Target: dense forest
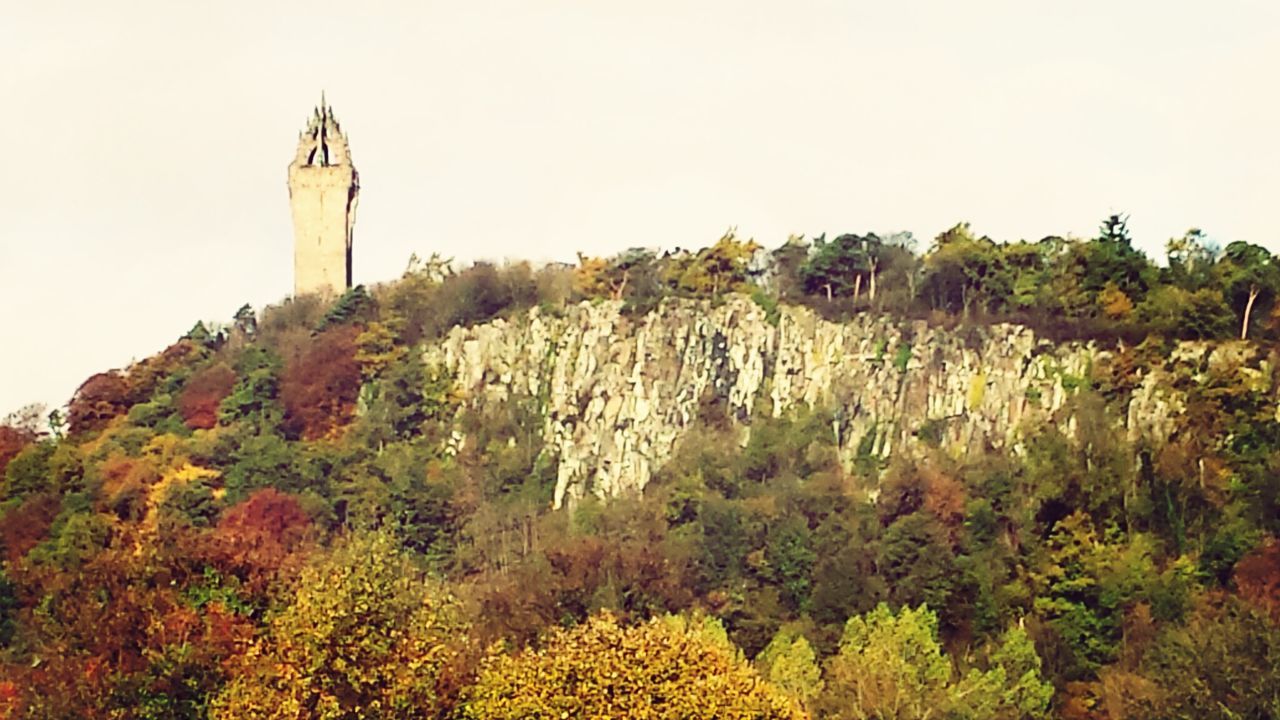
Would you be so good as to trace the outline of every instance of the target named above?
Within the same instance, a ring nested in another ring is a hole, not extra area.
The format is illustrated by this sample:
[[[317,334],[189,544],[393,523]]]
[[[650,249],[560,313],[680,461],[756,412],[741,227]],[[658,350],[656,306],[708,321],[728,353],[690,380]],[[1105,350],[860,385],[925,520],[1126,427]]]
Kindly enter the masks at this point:
[[[89,378],[61,410],[22,409],[0,425],[0,718],[616,718],[1062,719],[1280,718],[1280,423],[1274,343],[1280,336],[1280,266],[1265,247],[1236,241],[1221,247],[1197,229],[1171,240],[1159,265],[1133,247],[1122,216],[1109,217],[1094,237],[997,242],[958,224],[921,249],[908,233],[798,237],[771,251],[730,234],[698,252],[633,250],[572,265],[476,264],[457,271],[439,257],[412,260],[403,278],[328,301],[306,295],[257,312],[246,305],[227,323],[201,323],[156,356]],[[1098,343],[1119,359],[1071,381],[1071,427],[1025,427],[1018,447],[957,454],[934,448],[843,461],[833,444],[829,406],[752,418],[746,443],[715,396],[700,404],[694,428],[640,494],[551,508],[553,466],[533,404],[466,405],[448,371],[423,352],[453,328],[584,303],[618,302],[634,317],[676,297],[714,301],[743,293],[768,313],[796,304],[837,321],[873,312],[955,330],[1017,322],[1052,340]],[[1165,445],[1143,446],[1117,431],[1117,403],[1145,369],[1163,365],[1179,339],[1261,353],[1263,371],[1223,360],[1177,378],[1188,399]]]

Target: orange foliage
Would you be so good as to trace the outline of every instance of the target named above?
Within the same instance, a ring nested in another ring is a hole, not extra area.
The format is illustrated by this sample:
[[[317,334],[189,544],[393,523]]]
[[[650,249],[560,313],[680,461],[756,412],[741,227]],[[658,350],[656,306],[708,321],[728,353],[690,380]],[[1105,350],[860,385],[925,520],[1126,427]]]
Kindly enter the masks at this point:
[[[251,593],[264,593],[275,580],[297,573],[314,537],[314,529],[308,516],[294,497],[271,488],[258,491],[226,511],[209,537],[205,554],[211,563],[223,571],[239,577]]]
[[[1270,616],[1272,620],[1280,622],[1280,543],[1273,538],[1268,538],[1262,544],[1240,560],[1235,567],[1235,583],[1242,598]]]
[[[69,405],[67,416],[69,431],[73,435],[103,429],[111,419],[127,412],[132,403],[132,395],[126,377],[117,372],[94,374],[77,390]]]
[[[105,508],[110,508],[123,519],[139,519],[144,509],[147,490],[160,479],[160,474],[153,462],[148,459],[137,459],[118,454],[112,454],[101,462],[100,469],[102,481],[100,496],[105,503]]]
[[[24,709],[21,699],[21,693],[17,684],[9,680],[0,681],[0,720],[16,720],[24,715]],[[4,672],[4,668],[0,668],[0,673]]]
[[[924,467],[921,472],[925,485],[923,504],[926,509],[934,515],[945,525],[952,530],[953,536],[958,534],[963,524],[968,497],[963,484],[954,478],[932,467]]]
[[[177,401],[177,406],[187,426],[192,429],[210,429],[216,426],[220,402],[233,390],[236,378],[234,371],[226,363],[218,363],[194,373],[185,385]]]
[[[61,510],[61,503],[59,498],[51,494],[37,494],[29,497],[19,506],[0,517],[0,548],[3,548],[5,559],[12,563],[24,556],[33,547],[44,539],[54,519]]]
[[[6,425],[0,425],[0,476],[3,475],[9,462],[28,445],[36,439],[35,435],[29,431]]]
[[[186,665],[203,667],[213,673],[250,641],[254,628],[250,619],[232,614],[215,601],[196,609],[183,599],[180,589],[167,580],[167,573],[154,574],[146,559],[137,557],[131,549],[109,549],[98,554],[75,573],[28,578],[44,585],[48,610],[33,627],[33,643],[42,663],[21,669],[12,676],[25,693],[24,703],[39,717],[120,717],[114,694],[130,676],[144,681],[149,693],[165,695],[185,689],[167,685],[184,680],[148,674],[151,663],[167,649],[180,648]]]
[[[1109,283],[1098,293],[1097,301],[1106,317],[1115,320],[1123,320],[1128,318],[1132,313],[1134,305],[1131,299],[1113,283]]]
[[[311,339],[296,357],[286,361],[281,387],[281,398],[285,407],[284,430],[305,440],[315,440],[331,436],[350,421],[353,415],[361,384],[360,366],[356,359],[357,339],[361,331],[358,326],[346,325],[333,328]]]

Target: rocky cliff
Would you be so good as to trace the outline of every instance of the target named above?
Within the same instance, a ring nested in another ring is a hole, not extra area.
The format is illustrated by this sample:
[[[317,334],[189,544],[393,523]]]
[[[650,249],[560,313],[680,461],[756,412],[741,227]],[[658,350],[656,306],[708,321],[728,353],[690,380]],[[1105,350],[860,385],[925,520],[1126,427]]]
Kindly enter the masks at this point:
[[[645,316],[626,316],[617,302],[584,303],[554,314],[534,310],[519,319],[453,329],[443,341],[427,350],[428,358],[453,370],[465,403],[503,402],[518,395],[536,399],[545,417],[544,439],[558,459],[556,507],[590,493],[604,498],[643,489],[695,419],[701,402],[709,398],[721,401],[746,434],[758,413],[780,415],[800,404],[833,409],[833,431],[846,463],[861,453],[884,457],[929,441],[956,455],[989,447],[1016,450],[1021,433],[1033,423],[1053,421],[1069,432],[1074,422],[1062,408],[1071,394],[1084,384],[1095,364],[1108,362],[1114,354],[1088,343],[1053,344],[1023,327],[1008,325],[952,331],[865,314],[844,325],[823,320],[805,308],[781,307],[773,317],[746,297],[732,296],[721,303],[669,300]],[[1176,364],[1196,368],[1223,354],[1203,344],[1183,343],[1172,353],[1170,369],[1143,371],[1122,402],[1116,425],[1132,439],[1158,444],[1167,439],[1185,402],[1172,380]],[[1246,351],[1243,362],[1269,378],[1263,361]]]

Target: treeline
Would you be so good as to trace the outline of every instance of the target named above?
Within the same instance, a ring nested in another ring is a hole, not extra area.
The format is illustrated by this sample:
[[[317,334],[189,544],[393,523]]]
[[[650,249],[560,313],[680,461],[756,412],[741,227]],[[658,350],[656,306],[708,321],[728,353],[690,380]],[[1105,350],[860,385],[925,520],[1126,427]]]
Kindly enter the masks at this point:
[[[1221,248],[1197,228],[1167,242],[1167,263],[1160,268],[1133,246],[1124,216],[1114,215],[1104,220],[1096,238],[1081,239],[1052,236],[1036,241],[999,242],[975,234],[965,222],[939,234],[921,255],[911,233],[819,236],[808,242],[797,236],[771,252],[729,234],[713,246],[696,253],[666,253],[632,250],[608,259],[582,257],[577,271],[578,289],[589,296],[620,298],[645,307],[668,295],[708,296],[727,290],[758,288],[774,299],[808,305],[834,319],[860,310],[930,318],[936,322],[1018,322],[1056,338],[1131,337],[1155,333],[1186,339],[1275,336],[1280,322],[1273,314],[1280,273],[1272,253],[1258,245],[1235,241]]]
[[[1155,269],[1123,239],[1123,222],[1107,223],[1112,239],[1003,246],[953,228],[920,258],[905,240],[849,236],[767,252],[729,236],[697,253],[632,253],[569,267],[479,264],[456,273],[437,260],[413,264],[402,280],[326,303],[304,296],[258,314],[244,307],[226,327],[198,326],[167,350],[127,369],[91,377],[46,431],[38,412],[18,413],[0,424],[0,717],[169,718],[665,717],[680,718],[1266,718],[1280,707],[1280,446],[1274,357],[1257,342],[1185,371],[1174,380],[1187,399],[1164,445],[1133,444],[1116,431],[1116,416],[1139,374],[1165,363],[1171,345],[1158,338],[1126,345],[1076,386],[1057,423],[1026,429],[1020,452],[953,456],[936,447],[886,462],[867,451],[848,468],[838,459],[828,407],[753,419],[747,444],[715,395],[705,397],[695,428],[641,496],[550,511],[556,472],[536,397],[472,409],[458,398],[448,372],[423,361],[423,345],[461,324],[593,298],[616,298],[638,313],[667,297],[749,292],[765,307],[798,300],[833,315],[877,310],[983,322],[1013,316],[1017,297],[1033,298],[1022,310],[1080,329],[1142,330],[1154,298],[1183,292],[1219,302],[1220,337],[1236,335],[1247,312],[1251,340],[1271,334],[1270,258],[1239,247]],[[1029,247],[1046,261],[1013,263]]]
[[[535,269],[522,262],[501,266],[481,262],[457,273],[441,259],[413,263],[401,284],[415,278],[427,287],[397,290],[396,309],[422,324],[408,329],[413,339],[431,336],[457,324],[467,324],[538,305],[552,308],[583,299],[621,300],[629,312],[644,313],[668,297],[712,298],[727,292],[749,293],[768,308],[782,302],[807,306],[835,321],[863,311],[926,319],[937,324],[1012,322],[1025,325],[1052,339],[1124,339],[1135,343],[1152,334],[1179,339],[1280,338],[1276,299],[1280,286],[1280,266],[1267,248],[1238,240],[1222,247],[1197,228],[1167,242],[1165,262],[1160,266],[1134,247],[1123,216],[1113,214],[1102,222],[1097,237],[1086,239],[1052,236],[1036,241],[999,242],[976,234],[963,222],[941,233],[923,250],[911,233],[819,235],[809,240],[797,235],[771,251],[730,231],[712,245],[697,251],[631,249],[609,258],[580,255],[575,265],[550,265]],[[424,312],[427,302],[439,301],[434,313]],[[443,281],[434,295],[429,281]]]

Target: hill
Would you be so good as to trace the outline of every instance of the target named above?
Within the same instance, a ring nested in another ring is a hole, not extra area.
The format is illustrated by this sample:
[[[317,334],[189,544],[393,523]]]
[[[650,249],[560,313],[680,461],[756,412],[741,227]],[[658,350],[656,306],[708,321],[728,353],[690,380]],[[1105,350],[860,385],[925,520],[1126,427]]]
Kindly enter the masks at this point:
[[[1168,266],[1159,269],[1129,247],[1120,218],[1109,219],[1096,239],[1000,244],[953,227],[919,257],[905,240],[851,235],[766,252],[731,235],[695,254],[636,251],[568,266],[476,265],[456,273],[439,261],[414,262],[401,280],[327,301],[307,295],[258,312],[244,307],[226,327],[201,324],[154,358],[89,378],[46,433],[31,416],[0,425],[0,717],[541,717],[545,716],[1110,718],[1271,717],[1280,702],[1280,566],[1275,292],[1280,286],[1270,253],[1239,242],[1219,252],[1194,235],[1171,242]]]

